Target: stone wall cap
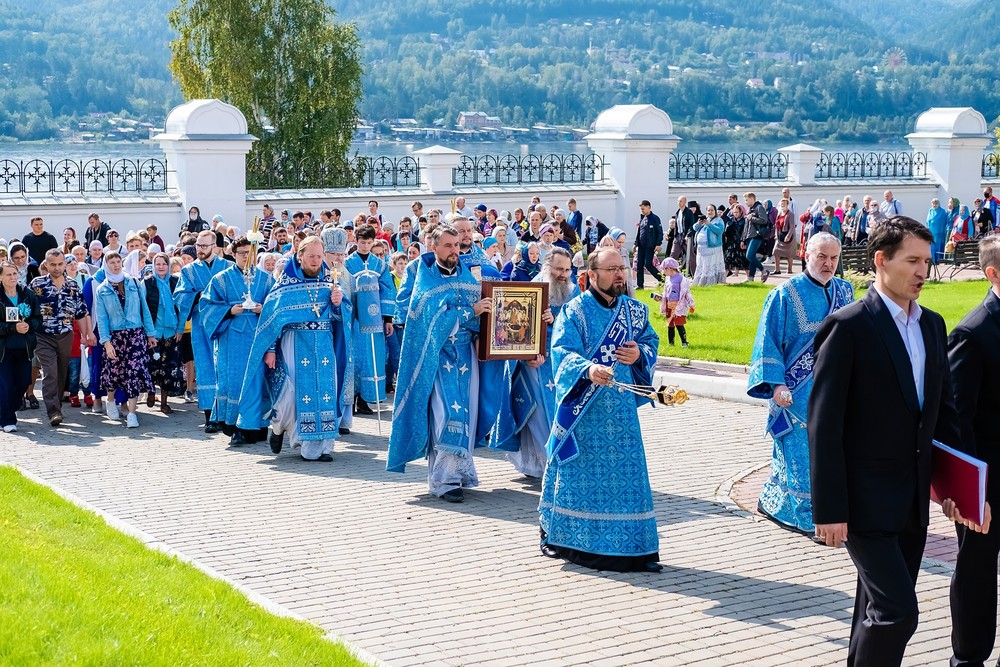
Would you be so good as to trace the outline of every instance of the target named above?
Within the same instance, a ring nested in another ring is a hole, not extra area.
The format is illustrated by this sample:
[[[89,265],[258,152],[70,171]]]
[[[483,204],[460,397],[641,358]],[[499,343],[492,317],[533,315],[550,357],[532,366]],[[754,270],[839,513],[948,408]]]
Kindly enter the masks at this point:
[[[677,139],[673,132],[672,122],[668,114],[664,111],[651,104],[640,104],[638,105],[616,105],[600,113],[595,122],[593,136],[599,136],[606,135],[610,137],[652,139]]]
[[[973,107],[934,107],[920,114],[915,124],[914,133],[907,135],[907,138],[924,136],[933,137],[949,136],[954,137],[988,137],[987,131],[988,125],[983,115]]]
[[[416,155],[461,155],[465,154],[461,151],[439,145],[436,145],[412,152]]]
[[[164,135],[189,136],[211,135],[248,136],[248,124],[242,112],[236,107],[216,99],[195,99],[175,107],[169,112],[164,125]]]
[[[778,148],[776,152],[824,152],[822,148],[803,143],[799,143],[794,145]]]

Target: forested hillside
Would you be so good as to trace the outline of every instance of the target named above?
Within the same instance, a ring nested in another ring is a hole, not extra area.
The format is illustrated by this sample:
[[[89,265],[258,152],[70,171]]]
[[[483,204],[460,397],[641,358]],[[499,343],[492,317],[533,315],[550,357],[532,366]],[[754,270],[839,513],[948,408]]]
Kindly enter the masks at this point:
[[[996,65],[1000,51],[1000,11],[995,4],[958,0],[817,0],[795,4],[777,0],[749,0],[727,4],[698,0],[413,0],[403,3],[384,0],[334,0],[340,19],[356,22],[364,47],[365,93],[360,112],[370,120],[416,118],[420,124],[453,123],[461,110],[481,110],[517,127],[542,122],[586,127],[601,110],[614,103],[651,102],[667,110],[687,137],[729,137],[737,124],[746,127],[740,138],[791,138],[812,133],[818,138],[862,140],[899,136],[911,127],[914,115],[931,106],[970,105],[995,118],[1000,112]],[[24,139],[52,137],[90,112],[111,111],[157,122],[180,97],[167,69],[171,34],[165,17],[175,0],[82,0],[0,0],[0,134]]]

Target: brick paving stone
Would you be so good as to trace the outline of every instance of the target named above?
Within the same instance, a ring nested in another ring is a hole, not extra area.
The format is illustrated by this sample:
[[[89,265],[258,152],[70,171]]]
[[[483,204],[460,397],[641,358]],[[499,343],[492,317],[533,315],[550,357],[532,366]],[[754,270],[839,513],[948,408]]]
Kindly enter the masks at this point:
[[[538,551],[537,484],[526,483],[496,452],[476,452],[481,485],[459,506],[427,497],[425,463],[416,463],[403,476],[384,472],[386,437],[378,437],[375,419],[357,418],[354,433],[336,444],[333,464],[303,462],[294,451],[272,456],[265,443],[231,450],[222,436],[207,436],[196,427],[203,418],[189,406],[174,402],[175,414],[141,413],[139,431],[129,431],[100,417],[68,410],[64,427],[53,429],[39,423],[39,412],[22,412],[18,434],[0,434],[0,461],[12,463],[237,583],[307,618],[387,665],[507,666],[512,665],[786,665],[837,665],[845,661],[856,572],[846,554],[781,530],[753,515],[761,472],[732,484],[734,502],[718,502],[719,489],[743,472],[767,464],[771,447],[762,435],[766,407],[695,398],[677,409],[642,408],[641,415],[665,569],[660,575],[599,573],[542,557]],[[918,586],[922,620],[903,663],[909,666],[944,664],[949,656],[948,539],[954,539],[947,521],[936,518]]]

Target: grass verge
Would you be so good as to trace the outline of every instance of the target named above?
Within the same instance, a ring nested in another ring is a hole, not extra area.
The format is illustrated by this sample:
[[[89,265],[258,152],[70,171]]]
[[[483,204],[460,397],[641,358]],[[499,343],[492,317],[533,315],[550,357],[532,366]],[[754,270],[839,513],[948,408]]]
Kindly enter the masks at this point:
[[[660,355],[706,361],[714,361],[745,365],[749,362],[760,315],[767,293],[776,286],[757,282],[692,288],[697,311],[688,319],[686,328],[691,348],[681,348],[679,338],[672,347],[668,345],[665,321],[659,313],[659,303],[650,299],[648,290],[642,291],[636,296],[650,307],[652,325],[660,336]],[[942,314],[950,331],[974,307],[984,299],[988,289],[987,280],[969,281],[930,282],[925,285],[919,300],[920,305]]]
[[[363,666],[343,645],[324,640],[322,630],[314,625],[269,614],[226,583],[207,576],[193,566],[150,549],[137,540],[112,529],[99,516],[71,504],[47,488],[26,479],[12,467],[0,467],[0,665],[316,665]]]

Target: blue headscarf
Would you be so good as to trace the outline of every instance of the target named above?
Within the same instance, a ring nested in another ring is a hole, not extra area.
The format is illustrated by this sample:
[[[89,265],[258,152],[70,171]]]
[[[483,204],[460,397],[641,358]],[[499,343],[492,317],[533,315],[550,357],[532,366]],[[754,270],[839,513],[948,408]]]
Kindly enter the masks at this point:
[[[176,330],[179,323],[179,319],[173,298],[173,292],[170,285],[170,257],[164,253],[158,253],[154,259],[161,257],[167,261],[168,273],[164,278],[160,278],[154,270],[152,275],[154,276],[159,295],[156,324],[158,331],[167,332],[165,337],[171,332]]]

